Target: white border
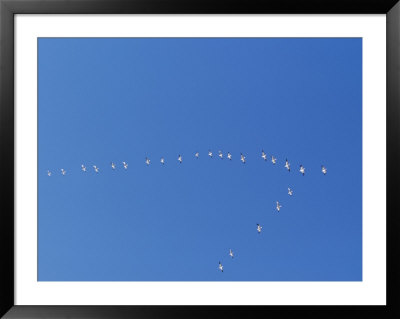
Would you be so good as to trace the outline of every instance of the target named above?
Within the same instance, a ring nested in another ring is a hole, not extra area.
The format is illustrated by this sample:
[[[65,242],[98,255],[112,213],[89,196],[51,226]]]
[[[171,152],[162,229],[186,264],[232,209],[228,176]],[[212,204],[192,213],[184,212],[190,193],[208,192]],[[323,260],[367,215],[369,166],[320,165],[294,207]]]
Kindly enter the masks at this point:
[[[386,177],[386,142],[386,19],[384,15],[179,15],[17,15],[15,21],[16,155],[16,186],[15,191],[16,253],[15,304],[20,305],[73,305],[90,304],[94,305],[173,304],[246,304],[283,305],[287,304],[334,305],[386,305]],[[363,37],[363,282],[37,282],[37,239],[36,235],[37,179],[37,104],[37,37],[152,37]]]

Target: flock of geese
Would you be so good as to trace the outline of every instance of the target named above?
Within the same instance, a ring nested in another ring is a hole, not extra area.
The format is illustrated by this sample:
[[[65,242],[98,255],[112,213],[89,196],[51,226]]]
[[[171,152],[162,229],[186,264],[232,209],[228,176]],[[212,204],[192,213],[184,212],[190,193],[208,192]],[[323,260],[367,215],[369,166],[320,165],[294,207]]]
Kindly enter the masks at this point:
[[[291,170],[291,165],[287,158],[284,166],[289,173]],[[261,153],[261,157],[264,161],[268,160],[267,154],[262,149]],[[246,156],[242,153],[240,153],[240,160],[244,165],[246,162]],[[305,168],[301,163],[299,167],[299,171],[304,177],[305,173]],[[271,161],[274,166],[277,163],[277,159],[271,154]],[[321,171],[325,176],[327,172],[325,165],[321,165]],[[276,203],[276,209],[279,213],[282,206],[277,200]],[[223,273],[224,267],[220,261],[218,263],[218,269]],[[256,229],[259,235],[262,231],[262,226],[257,223],[257,227]],[[93,164],[94,173],[99,173],[99,167]],[[223,152],[219,150],[217,156],[222,159],[224,158]],[[179,163],[183,163],[183,157],[179,154],[177,159]],[[87,172],[87,167],[83,164],[81,164],[81,169],[83,172]],[[146,157],[145,162],[146,165],[150,165],[151,161],[150,158]],[[127,170],[128,168],[128,163],[124,161],[122,163],[124,169]],[[229,249],[229,256],[234,259],[234,254],[232,250],[233,249]],[[161,156],[160,161],[161,165],[165,165],[165,158]],[[229,151],[226,156],[231,162],[232,159],[232,155]],[[115,170],[117,165],[113,162],[111,162],[111,169]],[[288,188],[288,195],[292,196],[294,191],[290,188]],[[210,149],[207,154],[211,158],[213,157],[213,153]],[[61,173],[63,176],[67,173],[65,169],[61,168]],[[47,175],[50,177],[53,173],[49,170],[47,170]],[[199,152],[196,152],[194,155],[198,160],[199,156]]]

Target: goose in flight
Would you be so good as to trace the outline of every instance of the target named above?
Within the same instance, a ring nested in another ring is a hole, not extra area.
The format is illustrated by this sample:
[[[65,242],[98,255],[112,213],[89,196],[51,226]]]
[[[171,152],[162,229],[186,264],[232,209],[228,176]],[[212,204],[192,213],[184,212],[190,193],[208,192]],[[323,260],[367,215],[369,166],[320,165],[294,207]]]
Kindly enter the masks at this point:
[[[220,150],[218,155],[222,160],[223,158],[223,154]]]
[[[111,161],[111,166],[114,171],[116,169],[116,165],[112,162]]]
[[[303,177],[305,173],[305,169],[303,165],[300,165],[300,169],[298,170],[302,173]]]
[[[262,154],[261,157],[266,161],[267,160],[267,156],[265,152],[262,150]]]
[[[287,168],[287,169],[290,173],[290,164],[286,158],[285,166],[283,167]]]
[[[219,266],[218,267],[221,272],[223,272],[223,266],[219,260]]]
[[[257,232],[260,233],[261,233],[262,227],[261,225],[257,224]]]
[[[150,164],[150,160],[147,156],[145,162],[148,166]]]
[[[327,168],[326,170],[325,166],[322,165],[321,168],[322,173],[325,175],[327,172]]]
[[[162,156],[160,160],[161,164],[163,164],[164,166],[165,161],[163,157]]]
[[[271,162],[274,164],[276,164],[277,159],[273,156],[271,156]]]
[[[82,163],[81,168],[81,169],[84,173],[85,172],[88,170],[86,168]]]
[[[280,211],[281,207],[282,207],[278,201],[276,203],[276,208],[278,212]]]
[[[48,169],[47,174],[49,176],[51,176],[51,173]]]
[[[100,172],[99,171],[99,168],[95,165],[93,165],[93,167],[96,173]]]
[[[196,152],[195,155],[196,158],[199,158],[199,152]]]
[[[178,160],[181,164],[182,162],[182,156],[180,155],[178,155]]]
[[[128,162],[127,164],[124,160],[124,162],[122,162],[124,167],[124,169],[128,169]]]
[[[229,250],[229,254],[233,259],[234,257],[234,255],[232,250],[230,248]]]
[[[244,164],[245,162],[245,157],[241,152],[241,160]]]
[[[66,175],[66,171],[63,169],[61,169],[61,171],[62,175]]]
[[[288,193],[291,197],[293,194],[293,190],[290,188],[288,188]]]
[[[230,160],[232,160],[232,156],[231,153],[228,152],[227,154],[227,158]]]
[[[208,154],[212,159],[212,157],[213,155],[211,151],[209,149]]]

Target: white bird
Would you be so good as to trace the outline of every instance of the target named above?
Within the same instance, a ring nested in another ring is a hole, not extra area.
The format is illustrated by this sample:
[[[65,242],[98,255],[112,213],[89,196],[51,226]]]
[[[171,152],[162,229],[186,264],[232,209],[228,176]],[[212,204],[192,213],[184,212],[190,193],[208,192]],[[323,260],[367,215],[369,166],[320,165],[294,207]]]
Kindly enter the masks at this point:
[[[273,156],[271,156],[271,160],[273,164],[276,164],[277,159]]]
[[[303,177],[305,173],[305,169],[303,165],[300,165],[300,169],[298,170],[302,173]]]
[[[232,156],[231,153],[228,152],[227,154],[227,158],[230,160],[232,160]]]
[[[178,160],[181,164],[182,162],[182,156],[180,155],[178,155]]]
[[[99,171],[99,168],[95,165],[93,165],[93,167],[96,173],[100,172]]]
[[[261,233],[262,227],[261,225],[257,224],[257,232],[260,233]]]
[[[114,171],[116,169],[116,165],[112,162],[111,161],[111,166]]]
[[[148,166],[150,163],[150,159],[146,157],[146,160],[145,162]]]
[[[86,168],[82,163],[81,168],[81,169],[84,173],[85,172],[88,170]]]
[[[230,248],[229,250],[229,254],[233,259],[234,257],[234,255],[232,250]]]
[[[67,174],[65,173],[67,172],[63,169],[61,169],[62,176],[63,175]]]
[[[199,152],[196,152],[195,155],[196,158],[199,158]]]
[[[325,175],[327,172],[327,168],[326,170],[325,166],[322,165],[321,168],[322,173]]]
[[[164,164],[165,162],[164,158],[162,156],[160,160],[161,164]]]
[[[127,164],[124,160],[124,162],[122,162],[124,167],[124,169],[128,169],[128,162]]]
[[[288,188],[288,193],[291,197],[293,194],[293,190],[290,188]]]
[[[267,156],[265,152],[262,150],[262,154],[261,157],[266,161],[267,160]]]
[[[285,167],[285,169],[286,167],[289,172],[290,172],[290,164],[286,158]]]
[[[223,158],[223,154],[220,150],[218,155],[222,160]]]
[[[212,157],[213,155],[211,151],[209,149],[208,154],[212,159]]]
[[[245,162],[245,157],[241,152],[241,160],[244,164]]]
[[[218,265],[219,271],[220,269],[222,273],[223,271],[223,264],[222,266],[221,262],[219,262],[219,267]]]
[[[47,174],[49,176],[51,176],[51,173],[48,169]]]
[[[278,201],[276,203],[276,208],[278,212],[280,211],[281,207],[282,207]]]

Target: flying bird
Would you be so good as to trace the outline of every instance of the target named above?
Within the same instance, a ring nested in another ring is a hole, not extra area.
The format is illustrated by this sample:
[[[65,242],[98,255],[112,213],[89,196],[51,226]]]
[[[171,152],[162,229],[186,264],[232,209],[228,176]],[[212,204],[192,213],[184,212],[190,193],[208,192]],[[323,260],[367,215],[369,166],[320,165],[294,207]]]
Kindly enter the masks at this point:
[[[281,208],[282,207],[278,201],[276,203],[276,210],[279,212]]]
[[[178,160],[181,164],[182,162],[182,156],[180,155],[178,155]]]
[[[229,250],[229,254],[233,259],[234,257],[234,255],[232,250],[230,248]]]
[[[150,160],[147,156],[145,162],[148,166],[150,164]]]
[[[303,165],[300,165],[300,169],[298,170],[302,173],[303,177],[305,173],[305,169]]]
[[[128,169],[128,162],[127,164],[124,160],[124,162],[122,162],[124,167],[124,169]]]
[[[81,168],[81,169],[84,173],[85,172],[88,170],[86,168],[82,163]]]
[[[211,151],[209,149],[208,154],[212,159],[212,157],[213,155]]]
[[[93,167],[96,173],[100,172],[99,171],[99,168],[95,165],[93,165]]]
[[[222,160],[223,158],[223,154],[220,150],[218,155]]]
[[[62,175],[66,175],[66,171],[63,169],[61,169],[61,171]]]
[[[116,165],[112,162],[111,161],[111,166],[114,171],[116,169]]]
[[[232,156],[231,153],[228,152],[227,154],[227,158],[230,160],[232,160]]]
[[[257,232],[260,233],[261,233],[262,227],[261,225],[257,224]]]
[[[293,194],[293,190],[290,188],[288,188],[288,193],[291,197]]]
[[[276,164],[277,159],[273,156],[271,156],[271,160],[273,164]]]
[[[241,160],[244,164],[245,162],[245,157],[241,152]]]
[[[161,164],[164,164],[165,162],[164,158],[162,156],[160,160]]]
[[[327,168],[326,170],[325,166],[322,165],[321,168],[322,173],[325,175],[327,172]]]
[[[48,170],[47,173],[48,176],[51,176],[52,173]]]
[[[195,155],[196,158],[199,158],[199,152],[196,152]]]
[[[290,164],[286,158],[285,166],[283,167],[287,168],[287,169],[290,173]]]
[[[262,154],[261,157],[266,161],[267,160],[267,156],[265,152],[262,150]]]
[[[219,262],[219,267],[218,265],[219,271],[220,269],[222,273],[223,271],[223,264],[222,266],[221,262]]]

